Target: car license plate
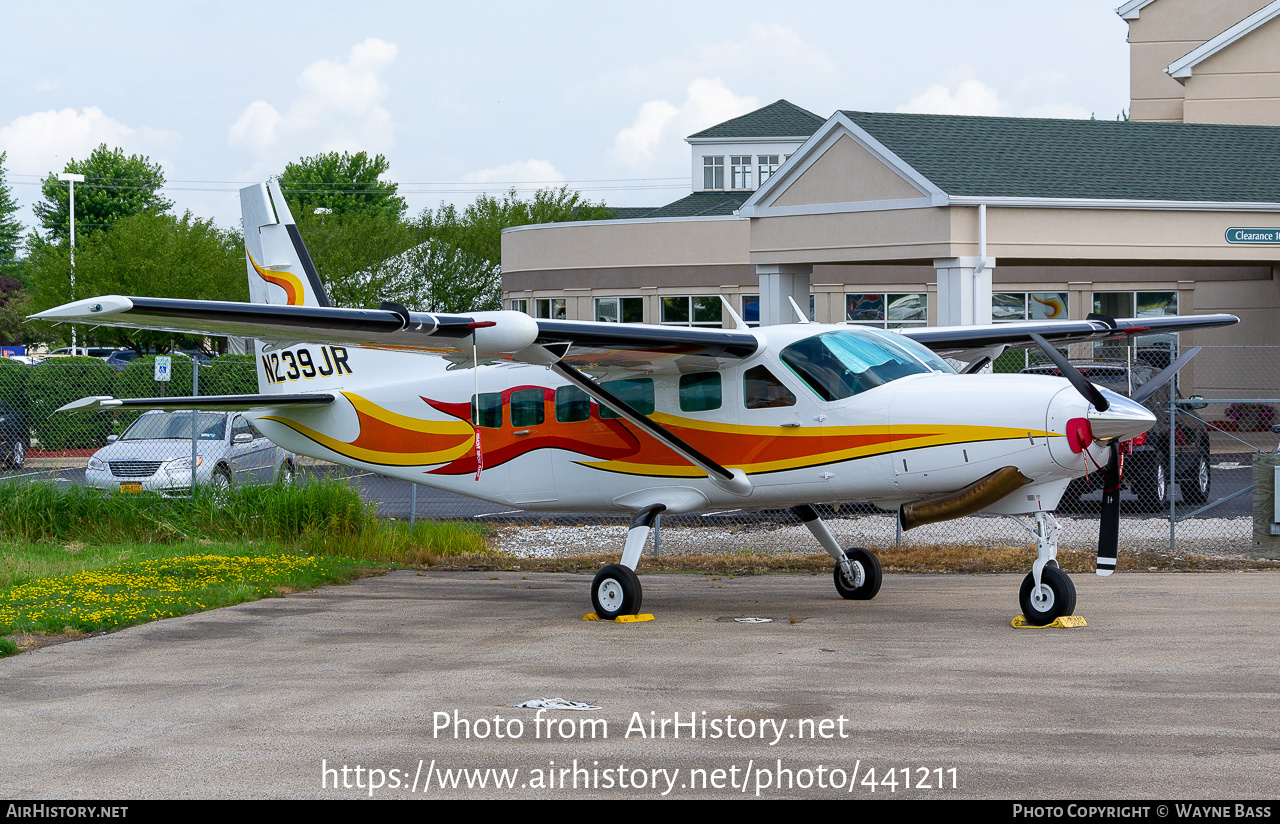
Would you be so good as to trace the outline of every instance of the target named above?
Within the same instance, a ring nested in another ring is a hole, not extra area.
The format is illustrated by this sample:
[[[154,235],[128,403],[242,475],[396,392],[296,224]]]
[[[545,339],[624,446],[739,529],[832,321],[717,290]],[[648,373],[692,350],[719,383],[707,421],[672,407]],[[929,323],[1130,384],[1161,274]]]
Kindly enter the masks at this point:
[[[125,493],[138,493],[142,492],[142,483],[121,483],[119,487],[120,492]]]

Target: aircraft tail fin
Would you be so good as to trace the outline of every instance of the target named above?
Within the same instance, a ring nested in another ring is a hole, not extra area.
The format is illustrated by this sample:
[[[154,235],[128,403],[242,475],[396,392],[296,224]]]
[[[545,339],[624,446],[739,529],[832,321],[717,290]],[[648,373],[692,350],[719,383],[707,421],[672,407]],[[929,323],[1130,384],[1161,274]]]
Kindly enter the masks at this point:
[[[329,307],[330,302],[277,181],[273,179],[266,184],[257,184],[240,190],[250,302],[283,305]]]

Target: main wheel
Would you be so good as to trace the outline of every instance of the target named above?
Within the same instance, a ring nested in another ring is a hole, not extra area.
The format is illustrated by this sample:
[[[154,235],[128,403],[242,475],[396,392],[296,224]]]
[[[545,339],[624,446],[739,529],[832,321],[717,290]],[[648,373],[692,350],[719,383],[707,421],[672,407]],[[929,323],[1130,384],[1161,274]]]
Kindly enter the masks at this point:
[[[842,598],[850,600],[871,600],[878,592],[882,582],[882,572],[876,556],[863,548],[851,548],[845,551],[845,555],[853,569],[853,581],[846,576],[841,564],[835,564],[833,574],[835,586]]]
[[[1041,584],[1038,591],[1032,592],[1036,589],[1033,575],[1028,574],[1021,585],[1019,596],[1020,604],[1025,620],[1032,625],[1041,626],[1049,624],[1058,617],[1074,614],[1076,600],[1076,592],[1072,580],[1056,566],[1046,566],[1041,573]]]
[[[638,613],[642,600],[642,588],[636,573],[628,567],[618,564],[613,564],[605,567],[596,575],[592,585],[592,604],[596,614],[600,619],[611,620],[622,615],[633,615]]]
[[[1210,474],[1209,459],[1207,454],[1202,452],[1197,456],[1195,473],[1183,481],[1181,485],[1184,500],[1193,504],[1202,504],[1208,500],[1211,481]]]

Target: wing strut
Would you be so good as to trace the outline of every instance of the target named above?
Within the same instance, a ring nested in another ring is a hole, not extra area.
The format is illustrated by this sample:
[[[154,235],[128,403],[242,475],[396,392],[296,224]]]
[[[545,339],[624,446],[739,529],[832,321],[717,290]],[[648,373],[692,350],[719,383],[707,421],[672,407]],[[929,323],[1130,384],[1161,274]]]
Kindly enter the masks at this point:
[[[642,428],[669,448],[691,463],[707,472],[709,479],[719,487],[734,494],[746,497],[754,488],[742,469],[730,470],[717,463],[598,384],[579,370],[563,361],[559,361],[551,365],[551,369],[580,388],[587,394],[625,419]]]

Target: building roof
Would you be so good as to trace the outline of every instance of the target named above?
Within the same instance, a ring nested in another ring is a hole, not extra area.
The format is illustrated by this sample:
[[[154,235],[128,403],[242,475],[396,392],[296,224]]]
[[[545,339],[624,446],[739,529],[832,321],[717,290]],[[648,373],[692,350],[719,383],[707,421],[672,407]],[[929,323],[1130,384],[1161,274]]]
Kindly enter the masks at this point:
[[[1280,127],[1237,125],[1014,118],[846,111],[842,113],[949,196],[1032,197],[1190,201],[1280,202]]]
[[[689,139],[710,138],[776,138],[797,137],[806,138],[811,135],[824,123],[825,119],[784,99],[780,100],[749,113],[720,123],[689,136]]]
[[[613,219],[629,219],[645,217],[657,207],[611,207],[616,214]]]
[[[714,191],[693,193],[676,201],[651,210],[645,214],[634,216],[643,218],[725,216],[733,214],[753,193],[749,191],[734,192]]]

